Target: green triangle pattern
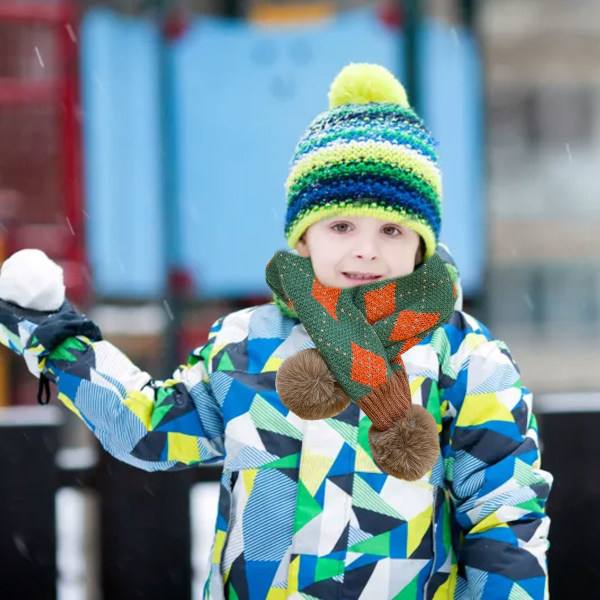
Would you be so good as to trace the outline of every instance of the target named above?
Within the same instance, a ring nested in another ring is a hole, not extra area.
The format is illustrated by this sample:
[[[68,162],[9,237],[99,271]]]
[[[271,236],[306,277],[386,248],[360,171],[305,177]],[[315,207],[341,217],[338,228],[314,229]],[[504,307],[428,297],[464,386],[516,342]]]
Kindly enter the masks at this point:
[[[298,498],[296,504],[297,508],[294,526],[294,534],[310,521],[322,512],[322,507],[314,498],[307,489],[301,480],[298,484]]]
[[[440,402],[438,389],[436,383],[432,381],[426,407],[427,411],[433,416],[437,424],[441,426],[442,419]]]
[[[374,489],[365,482],[359,474],[354,478],[353,501],[353,505],[357,507],[366,509],[401,520],[405,520],[392,508],[385,502],[381,498]]]
[[[392,600],[413,600],[419,596],[418,589],[418,584],[419,574],[417,574],[410,583],[403,588],[399,593],[394,596]]]
[[[81,351],[86,350],[87,344],[75,337],[70,337],[65,340],[61,345],[71,350]]]
[[[519,484],[523,486],[527,486],[536,484],[540,483],[540,476],[534,473],[530,465],[527,464],[523,461],[516,457],[514,467],[514,477]]]
[[[430,342],[431,346],[439,356],[441,369],[444,374],[453,379],[457,377],[456,371],[452,368],[450,359],[451,353],[451,347],[446,333],[443,328],[439,327],[433,334]]]
[[[56,361],[75,362],[77,359],[68,349],[63,347],[63,345],[59,345],[56,349],[53,350],[50,356],[50,360]]]
[[[74,362],[78,359],[71,351],[81,352],[86,348],[86,344],[76,338],[71,337],[63,341],[57,348],[52,351],[50,356],[51,360],[60,360],[70,362]]]
[[[351,546],[348,550],[354,552],[358,552],[380,556],[390,556],[391,535],[389,531],[383,533],[368,539],[362,540]]]
[[[515,582],[512,587],[509,595],[507,600],[533,600],[533,598],[521,587]]]
[[[300,440],[302,436],[301,432],[289,422],[286,419],[282,414],[257,393],[252,402],[249,412],[251,419],[255,426],[276,433]]]
[[[538,501],[534,499],[529,500],[515,505],[515,507],[523,509],[532,512],[539,513],[543,509],[541,509]]]
[[[452,546],[451,523],[449,503],[449,499],[450,498],[446,497],[446,501],[443,505],[442,522],[441,524],[442,528],[442,536],[443,540],[444,548],[451,548]]]
[[[265,464],[258,468],[294,468],[298,467],[299,463],[299,453],[295,453]]]
[[[368,439],[368,435],[371,424],[370,420],[366,416],[360,420],[358,427],[357,438],[357,442],[360,447],[371,457],[371,452],[369,443]]]
[[[538,426],[537,419],[534,413],[532,412],[531,412],[529,421],[528,426],[528,428],[532,428],[536,431],[538,431]]]
[[[235,591],[234,587],[230,585],[228,587],[228,598],[230,598],[232,600],[239,600],[239,597]]]
[[[174,391],[174,387],[169,387],[165,388],[163,387],[158,389],[156,402],[151,419],[151,428],[154,429],[160,424],[164,417],[172,408],[173,404],[167,401]]]
[[[165,415],[172,409],[173,405],[171,404],[162,404],[155,407],[152,413],[151,420],[151,429],[154,430],[162,421]]]
[[[340,560],[318,557],[315,572],[315,581],[321,581],[339,575],[344,572],[344,561]]]
[[[235,367],[229,356],[227,352],[224,352],[217,368],[217,371],[231,371],[235,370]]]

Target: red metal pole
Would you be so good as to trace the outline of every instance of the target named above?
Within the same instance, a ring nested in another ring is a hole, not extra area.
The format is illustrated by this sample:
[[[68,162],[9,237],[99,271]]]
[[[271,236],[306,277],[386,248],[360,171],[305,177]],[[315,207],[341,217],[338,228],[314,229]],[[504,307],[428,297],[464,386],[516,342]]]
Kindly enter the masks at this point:
[[[74,240],[79,240],[82,233],[82,213],[81,148],[80,103],[77,42],[78,26],[74,13],[59,23],[57,29],[63,76],[60,83],[61,125],[63,146],[63,175],[65,194],[65,216],[70,220],[70,225],[75,232]],[[82,244],[76,243],[68,255],[69,259],[77,260],[81,257],[79,248]]]
[[[82,140],[78,42],[79,26],[79,14],[75,9],[71,0],[65,0],[62,13],[63,18],[57,25],[57,32],[63,76],[60,81],[60,113],[63,151],[61,152],[64,190],[64,209],[68,227],[72,236],[67,248],[67,258],[73,271],[71,274],[73,287],[71,292],[76,302],[85,303],[90,291],[87,276],[87,258],[85,248],[85,230],[82,167]]]

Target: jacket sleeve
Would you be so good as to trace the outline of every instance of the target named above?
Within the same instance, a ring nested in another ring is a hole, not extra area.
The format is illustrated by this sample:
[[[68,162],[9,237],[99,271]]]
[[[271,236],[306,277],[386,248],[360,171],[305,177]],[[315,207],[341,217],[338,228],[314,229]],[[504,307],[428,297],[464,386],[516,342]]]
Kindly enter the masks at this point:
[[[220,320],[211,329],[207,343],[191,353],[187,364],[178,368],[171,379],[164,381],[155,380],[136,366],[119,350],[108,341],[93,341],[82,335],[67,338],[49,354],[44,371],[58,386],[58,398],[86,424],[107,451],[117,459],[148,471],[179,469],[203,463],[210,464],[220,461],[224,453],[222,412],[210,386],[210,355]]]
[[[443,447],[444,464],[458,532],[458,566],[457,597],[487,600],[513,598],[529,598],[540,600],[548,597],[546,556],[549,519],[545,513],[545,506],[552,482],[552,476],[541,469],[536,421],[532,411],[531,394],[521,383],[520,374],[506,346],[498,340],[481,340],[481,336],[476,336],[480,344],[467,353],[454,384],[446,390],[447,413],[452,416]]]

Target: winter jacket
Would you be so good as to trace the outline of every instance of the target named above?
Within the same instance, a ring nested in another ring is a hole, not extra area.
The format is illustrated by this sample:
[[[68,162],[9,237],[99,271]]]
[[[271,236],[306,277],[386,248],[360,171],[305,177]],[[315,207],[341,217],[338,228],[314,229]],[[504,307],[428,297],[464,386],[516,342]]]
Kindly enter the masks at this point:
[[[303,421],[283,406],[275,390],[275,373],[285,357],[314,345],[299,321],[284,315],[275,304],[266,304],[226,315],[214,324],[206,344],[192,352],[187,365],[180,367],[169,381],[158,381],[136,367],[111,343],[80,336],[67,338],[46,358],[45,369],[57,382],[60,400],[86,423],[107,451],[120,460],[149,471],[168,470],[224,462],[210,573],[204,592],[204,599],[281,600],[285,598],[330,600],[441,599],[547,599],[546,556],[549,520],[544,511],[552,477],[541,469],[536,424],[530,396],[505,344],[495,339],[481,323],[458,308],[447,323],[403,355],[414,402],[427,407],[438,423],[442,451],[433,470],[415,483],[384,475],[371,458],[368,441],[369,418],[354,404],[337,416],[323,421]]]

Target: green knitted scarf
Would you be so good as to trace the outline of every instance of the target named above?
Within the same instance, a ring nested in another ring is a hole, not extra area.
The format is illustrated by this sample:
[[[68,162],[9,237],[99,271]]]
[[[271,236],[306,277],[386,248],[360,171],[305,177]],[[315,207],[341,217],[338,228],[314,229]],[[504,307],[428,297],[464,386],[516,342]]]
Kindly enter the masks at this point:
[[[378,281],[348,288],[335,288],[323,286],[315,277],[310,258],[304,258],[287,251],[278,251],[273,257],[266,268],[266,281],[275,294],[300,320],[336,379],[351,400],[356,402],[390,379],[395,371],[405,371],[401,355],[446,322],[453,312],[456,299],[456,290],[449,273],[442,259],[436,253],[410,274],[394,279]]]

